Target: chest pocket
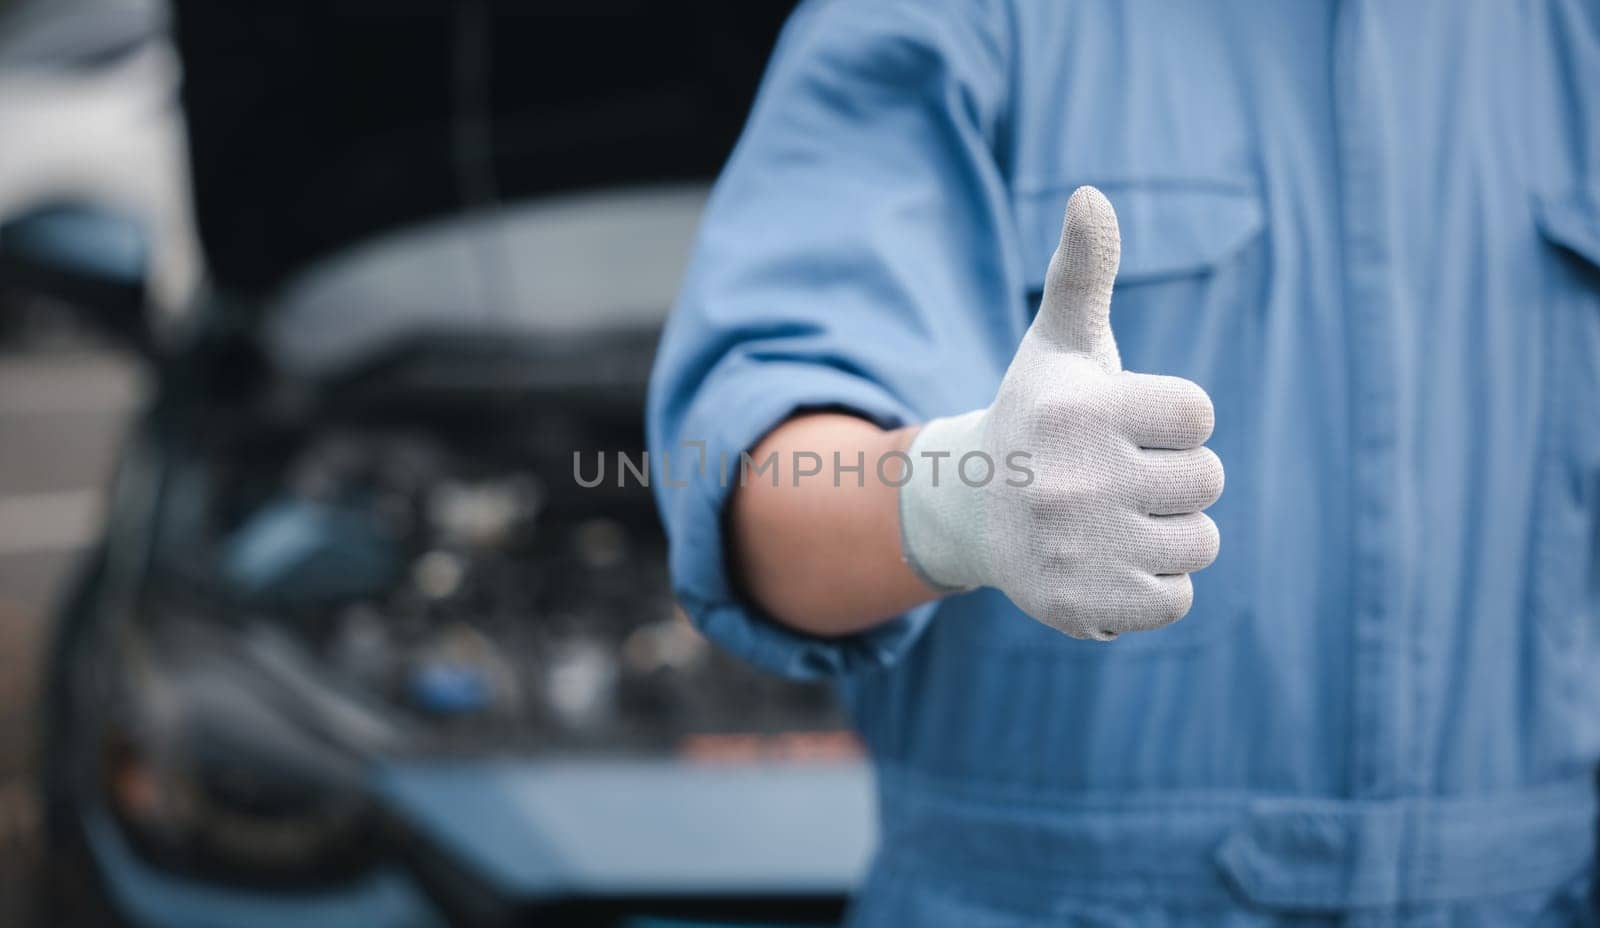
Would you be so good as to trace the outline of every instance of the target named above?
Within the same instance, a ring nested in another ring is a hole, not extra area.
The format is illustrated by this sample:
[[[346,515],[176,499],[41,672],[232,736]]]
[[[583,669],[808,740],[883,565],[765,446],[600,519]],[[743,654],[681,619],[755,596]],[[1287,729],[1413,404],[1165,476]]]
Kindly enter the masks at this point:
[[[1263,209],[1248,180],[1162,180],[1103,182],[1090,181],[1107,195],[1117,212],[1122,241],[1121,265],[1116,283],[1119,292],[1135,286],[1206,274],[1260,236],[1264,228]],[[1030,291],[1035,297],[1042,293],[1046,266],[1059,240],[1065,204],[1077,183],[1061,183],[1037,190],[1017,193],[1013,197]],[[1113,325],[1121,321],[1114,314]]]
[[[1258,368],[1266,276],[1266,224],[1263,206],[1250,181],[1241,179],[1168,179],[1112,182],[1084,177],[1107,195],[1117,212],[1122,241],[1122,260],[1113,295],[1111,320],[1126,369],[1177,375],[1196,381],[1211,394],[1217,410],[1217,426],[1209,446],[1218,453],[1228,473],[1228,489],[1209,513],[1220,526],[1222,549],[1214,566],[1194,576],[1195,604],[1184,620],[1159,630],[1124,636],[1111,646],[1075,641],[1032,622],[1015,622],[1009,633],[989,638],[994,645],[1104,660],[1198,646],[1226,638],[1250,607],[1258,561],[1249,514],[1259,511],[1259,501],[1246,498],[1256,482],[1248,423],[1254,421],[1260,392],[1252,372]],[[1058,241],[1065,201],[1080,180],[1013,195],[1032,306],[1036,309],[1049,259]]]

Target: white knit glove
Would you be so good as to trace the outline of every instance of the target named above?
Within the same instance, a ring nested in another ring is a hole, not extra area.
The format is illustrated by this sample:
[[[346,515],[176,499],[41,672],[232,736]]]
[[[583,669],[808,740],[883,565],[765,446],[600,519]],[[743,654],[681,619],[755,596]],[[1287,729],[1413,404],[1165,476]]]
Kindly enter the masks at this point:
[[[1159,628],[1182,618],[1193,601],[1189,573],[1207,567],[1218,554],[1219,538],[1215,523],[1201,512],[1220,496],[1224,470],[1215,454],[1202,446],[1214,426],[1212,403],[1202,387],[1180,378],[1123,371],[1109,320],[1112,289],[1120,258],[1120,237],[1114,209],[1099,190],[1082,186],[1070,197],[1060,244],[1049,263],[1042,304],[988,409],[926,423],[910,447],[911,474],[899,493],[903,547],[907,561],[929,584],[950,592],[993,585],[1034,618],[1074,637],[1110,640],[1122,632]],[[986,464],[972,452],[982,452],[994,466],[992,479],[981,481]]]

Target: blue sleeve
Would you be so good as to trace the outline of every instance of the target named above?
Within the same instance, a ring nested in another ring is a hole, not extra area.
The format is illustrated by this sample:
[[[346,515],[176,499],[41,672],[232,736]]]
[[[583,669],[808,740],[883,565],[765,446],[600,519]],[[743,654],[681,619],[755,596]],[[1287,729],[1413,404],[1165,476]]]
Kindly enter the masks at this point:
[[[933,605],[918,608],[857,636],[823,639],[789,630],[737,595],[724,559],[723,509],[737,474],[737,457],[798,411],[823,408],[848,410],[889,428],[987,405],[1027,320],[1015,229],[996,152],[1004,132],[1008,41],[1003,15],[974,4],[830,2],[804,6],[787,26],[745,131],[711,198],[677,306],[668,324],[653,372],[648,421],[654,485],[671,544],[670,565],[676,596],[701,630],[723,646],[759,665],[796,678],[835,675],[888,666],[909,648],[933,615]],[[713,466],[692,469],[702,443]]]

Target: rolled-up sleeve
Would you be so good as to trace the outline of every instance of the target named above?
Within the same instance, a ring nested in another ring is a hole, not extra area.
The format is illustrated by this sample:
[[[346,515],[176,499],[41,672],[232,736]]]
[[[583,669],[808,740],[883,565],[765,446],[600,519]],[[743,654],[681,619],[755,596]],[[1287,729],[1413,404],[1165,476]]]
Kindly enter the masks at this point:
[[[723,508],[738,477],[738,457],[796,411],[842,409],[889,428],[986,405],[1025,324],[1024,288],[1003,176],[995,154],[1005,123],[1007,39],[1003,14],[980,3],[860,3],[837,0],[803,6],[785,30],[744,134],[713,194],[677,305],[666,329],[652,377],[648,421],[654,487],[671,545],[670,566],[675,594],[700,629],[723,646],[761,666],[798,678],[837,675],[891,665],[914,642],[935,611],[929,604],[849,638],[818,638],[785,627],[740,596],[725,559]]]

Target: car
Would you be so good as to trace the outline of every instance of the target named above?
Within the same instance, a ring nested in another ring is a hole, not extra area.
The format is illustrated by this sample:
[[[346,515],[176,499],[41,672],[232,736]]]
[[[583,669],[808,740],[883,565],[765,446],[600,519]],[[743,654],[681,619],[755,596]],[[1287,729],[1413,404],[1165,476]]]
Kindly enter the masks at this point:
[[[331,232],[311,254],[239,246],[318,216],[251,218],[276,192],[215,187],[228,170],[192,90],[186,93],[197,160],[196,202],[212,280],[179,325],[154,335],[145,321],[149,289],[139,224],[87,201],[42,203],[0,225],[0,284],[51,295],[133,350],[153,372],[154,395],[132,428],[109,493],[106,526],[64,599],[45,676],[43,773],[56,923],[167,925],[540,925],[835,924],[874,846],[871,773],[828,686],[770,678],[712,647],[673,604],[643,456],[642,403],[652,353],[715,168],[743,112],[725,107],[724,143],[662,175],[631,161],[580,182],[555,158],[548,180],[483,199],[386,207],[368,191],[325,205]],[[218,13],[176,8],[180,51]],[[451,8],[437,15],[469,39],[500,32]],[[598,142],[570,145],[569,159],[607,143],[616,125],[599,121]],[[436,23],[415,15],[385,25],[425,32]],[[322,36],[350,25],[288,20]],[[707,146],[702,124],[666,130]],[[765,15],[755,43],[770,43],[779,17]],[[752,92],[761,53],[739,86]],[[362,43],[379,27],[357,18]]]

